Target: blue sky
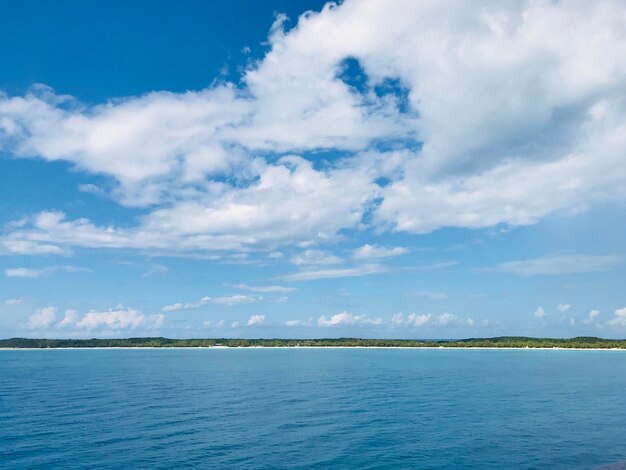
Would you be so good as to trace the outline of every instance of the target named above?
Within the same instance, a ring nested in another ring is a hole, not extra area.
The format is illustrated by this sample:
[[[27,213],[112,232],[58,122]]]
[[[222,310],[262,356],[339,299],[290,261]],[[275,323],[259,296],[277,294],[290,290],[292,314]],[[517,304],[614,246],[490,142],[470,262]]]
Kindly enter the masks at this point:
[[[333,5],[304,1],[256,2],[5,1],[0,8],[0,337],[111,337],[149,335],[177,337],[328,337],[443,338],[504,335],[625,337],[626,223],[626,3],[618,1],[584,2],[431,2],[362,0]]]

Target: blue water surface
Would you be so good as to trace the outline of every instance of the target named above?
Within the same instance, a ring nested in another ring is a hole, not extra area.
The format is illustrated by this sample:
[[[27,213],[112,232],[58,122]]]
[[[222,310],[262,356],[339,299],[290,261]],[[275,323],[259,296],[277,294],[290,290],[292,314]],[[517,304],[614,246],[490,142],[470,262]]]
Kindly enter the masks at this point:
[[[197,349],[0,351],[0,468],[115,468],[211,468],[274,469],[291,468],[370,469],[588,469],[626,459],[626,351],[598,351],[368,349]]]

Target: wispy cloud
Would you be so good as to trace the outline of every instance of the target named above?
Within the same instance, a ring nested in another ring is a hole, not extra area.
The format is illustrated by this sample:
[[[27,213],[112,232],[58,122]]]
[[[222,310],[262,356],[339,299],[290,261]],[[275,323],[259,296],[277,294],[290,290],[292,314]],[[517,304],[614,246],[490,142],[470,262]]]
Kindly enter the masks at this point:
[[[8,277],[34,278],[40,277],[45,271],[39,269],[23,268],[11,268],[5,270],[5,276]]]
[[[287,320],[285,323],[286,326],[291,327],[310,327],[314,325],[314,321],[312,317],[307,319],[303,320],[294,319],[296,320]]]
[[[381,325],[384,321],[380,318],[371,318],[364,314],[356,315],[345,311],[328,317],[323,315],[319,317],[317,322],[318,326],[323,327],[345,326],[349,325],[353,326],[358,325]]]
[[[418,265],[411,268],[411,269],[421,271],[431,271],[442,270],[456,266],[459,264],[457,261],[442,261],[428,264]]]
[[[424,297],[428,298],[432,300],[443,300],[447,298],[448,296],[446,292],[421,291],[416,292],[416,296]]]
[[[223,320],[216,321],[212,320],[207,320],[203,322],[203,327],[208,328],[223,328],[225,325],[225,320],[221,319]]]
[[[49,243],[39,243],[26,240],[5,240],[0,243],[0,255],[67,255],[71,253],[68,249]]]
[[[28,278],[36,278],[52,274],[58,272],[66,272],[70,273],[83,272],[92,272],[91,269],[67,265],[65,266],[56,266],[41,268],[10,268],[5,270],[5,277]]]
[[[281,279],[288,281],[306,281],[322,279],[362,276],[380,273],[387,271],[386,267],[376,264],[369,264],[350,268],[324,269],[305,270],[282,276]]]
[[[254,292],[267,293],[289,293],[294,291],[297,289],[290,287],[286,287],[277,285],[259,286],[253,286],[245,284],[225,284],[226,286],[231,287],[237,289],[246,290]]]
[[[356,259],[376,259],[400,256],[400,255],[408,253],[408,249],[403,247],[388,247],[376,245],[366,244],[353,251],[353,257]]]
[[[163,275],[167,273],[168,272],[168,268],[167,267],[163,265],[156,264],[151,266],[148,270],[143,273],[142,272],[142,277],[149,277],[157,275]]]
[[[291,257],[291,263],[297,266],[316,265],[328,265],[341,263],[342,259],[337,256],[322,250],[314,249],[308,249]]]
[[[574,255],[564,255],[562,256],[551,256],[540,258],[506,262],[499,265],[494,270],[525,276],[546,275],[556,275],[585,273],[603,271],[610,269],[622,263],[624,257],[613,255],[596,256]]]
[[[104,190],[96,185],[88,183],[89,184],[81,184],[78,186],[78,190],[85,193],[98,194],[98,195],[102,194],[106,194]]]
[[[203,297],[197,302],[182,303],[178,303],[167,305],[161,308],[164,312],[168,312],[180,310],[185,310],[199,308],[203,306],[212,304],[215,305],[221,305],[230,306],[240,304],[251,303],[260,301],[264,298],[260,296],[250,296],[237,294],[237,295],[217,297],[211,297],[207,296]]]
[[[391,325],[398,326],[422,327],[426,326],[435,327],[474,326],[475,321],[471,318],[462,318],[454,314],[448,313],[443,313],[438,315],[434,315],[430,313],[420,314],[416,314],[414,313],[406,315],[399,313],[392,316]]]

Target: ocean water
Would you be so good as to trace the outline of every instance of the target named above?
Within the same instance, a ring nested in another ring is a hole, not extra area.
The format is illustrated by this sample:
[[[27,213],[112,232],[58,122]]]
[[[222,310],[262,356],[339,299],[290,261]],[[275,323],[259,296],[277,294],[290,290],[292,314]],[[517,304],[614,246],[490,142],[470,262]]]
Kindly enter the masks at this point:
[[[626,351],[603,351],[361,349],[156,349],[148,350],[80,350],[0,351],[0,468],[84,469],[89,468],[134,469],[217,468],[266,469],[309,468],[352,469],[590,469],[626,460]]]

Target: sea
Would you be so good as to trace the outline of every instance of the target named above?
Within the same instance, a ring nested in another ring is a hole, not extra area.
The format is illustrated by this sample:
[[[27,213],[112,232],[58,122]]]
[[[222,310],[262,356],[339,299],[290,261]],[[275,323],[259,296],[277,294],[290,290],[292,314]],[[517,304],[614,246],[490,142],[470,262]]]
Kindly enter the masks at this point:
[[[0,351],[0,468],[7,469],[563,469],[621,468],[626,458],[626,351],[316,348],[211,348],[203,349],[89,349]]]

